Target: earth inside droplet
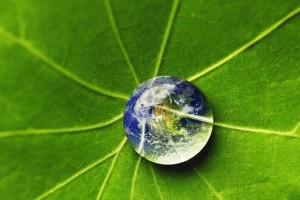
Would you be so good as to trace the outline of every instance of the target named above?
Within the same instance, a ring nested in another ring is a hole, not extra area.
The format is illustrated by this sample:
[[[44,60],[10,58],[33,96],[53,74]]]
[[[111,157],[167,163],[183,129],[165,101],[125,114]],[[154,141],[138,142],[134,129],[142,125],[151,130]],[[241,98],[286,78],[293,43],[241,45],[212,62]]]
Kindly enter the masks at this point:
[[[134,148],[140,155],[155,163],[169,165],[181,163],[186,161],[193,157],[201,151],[209,139],[212,131],[212,125],[213,119],[212,112],[202,92],[195,86],[189,82],[176,77],[166,76],[161,76],[146,81],[140,85],[133,93],[127,103],[124,114],[124,125],[127,137]]]

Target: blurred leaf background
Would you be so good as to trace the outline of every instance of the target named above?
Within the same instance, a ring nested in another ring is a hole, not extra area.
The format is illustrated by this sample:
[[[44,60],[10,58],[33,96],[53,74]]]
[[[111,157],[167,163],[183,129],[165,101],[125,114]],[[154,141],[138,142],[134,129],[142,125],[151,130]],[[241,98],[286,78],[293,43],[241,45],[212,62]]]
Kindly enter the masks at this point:
[[[88,0],[41,1],[35,0],[1,0],[0,7],[0,199],[291,199],[300,199],[300,136],[299,132],[300,94],[300,2],[296,0],[209,0],[164,0]],[[188,163],[174,166],[164,166],[153,164],[138,156],[124,138],[125,134],[121,120],[126,99],[138,84],[156,75],[171,75],[190,80],[204,92],[212,107],[216,121],[211,139],[205,149]]]

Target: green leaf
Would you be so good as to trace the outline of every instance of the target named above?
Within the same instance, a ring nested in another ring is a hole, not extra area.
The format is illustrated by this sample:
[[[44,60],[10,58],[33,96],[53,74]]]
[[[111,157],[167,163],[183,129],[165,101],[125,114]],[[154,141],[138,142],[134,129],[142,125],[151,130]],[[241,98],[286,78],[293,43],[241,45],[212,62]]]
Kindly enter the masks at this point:
[[[300,132],[299,128],[300,68],[300,3],[296,0],[269,0],[221,1],[169,0],[165,1],[111,0],[72,1],[2,0],[0,4],[0,187],[1,199],[215,199],[298,199],[300,195]],[[121,118],[126,100],[137,85],[156,75],[172,75],[190,80],[204,92],[212,107],[215,121],[212,137],[203,151],[188,163],[172,166],[164,166],[153,164],[137,155],[126,140]]]

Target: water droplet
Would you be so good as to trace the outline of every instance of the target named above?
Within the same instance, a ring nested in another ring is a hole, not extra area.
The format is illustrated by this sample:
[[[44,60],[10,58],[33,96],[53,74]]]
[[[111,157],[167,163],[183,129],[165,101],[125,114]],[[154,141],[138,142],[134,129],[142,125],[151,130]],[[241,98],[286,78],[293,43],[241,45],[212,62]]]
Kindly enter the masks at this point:
[[[142,156],[151,161],[160,164],[170,165],[185,162],[200,152],[208,141],[212,131],[212,125],[213,119],[212,112],[202,92],[195,86],[187,81],[175,77],[167,76],[161,76],[149,80],[141,84],[133,93],[127,103],[124,114],[124,125],[127,137],[135,150]]]

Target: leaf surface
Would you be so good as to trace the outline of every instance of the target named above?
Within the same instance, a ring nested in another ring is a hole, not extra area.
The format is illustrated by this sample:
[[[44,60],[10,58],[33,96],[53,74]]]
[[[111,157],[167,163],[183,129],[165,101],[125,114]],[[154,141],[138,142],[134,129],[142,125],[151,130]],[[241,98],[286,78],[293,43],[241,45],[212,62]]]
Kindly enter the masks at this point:
[[[112,0],[72,1],[2,0],[0,4],[0,190],[2,199],[197,199],[297,199],[300,195],[300,171],[299,167],[300,149],[299,117],[300,109],[300,62],[300,5],[299,1],[272,0],[220,1],[169,0],[165,1]],[[212,137],[203,151],[188,163],[172,166],[155,165],[138,156],[124,138],[125,134],[121,119],[126,100],[136,86],[155,75],[171,75],[190,80],[204,92],[213,110],[215,122]]]

